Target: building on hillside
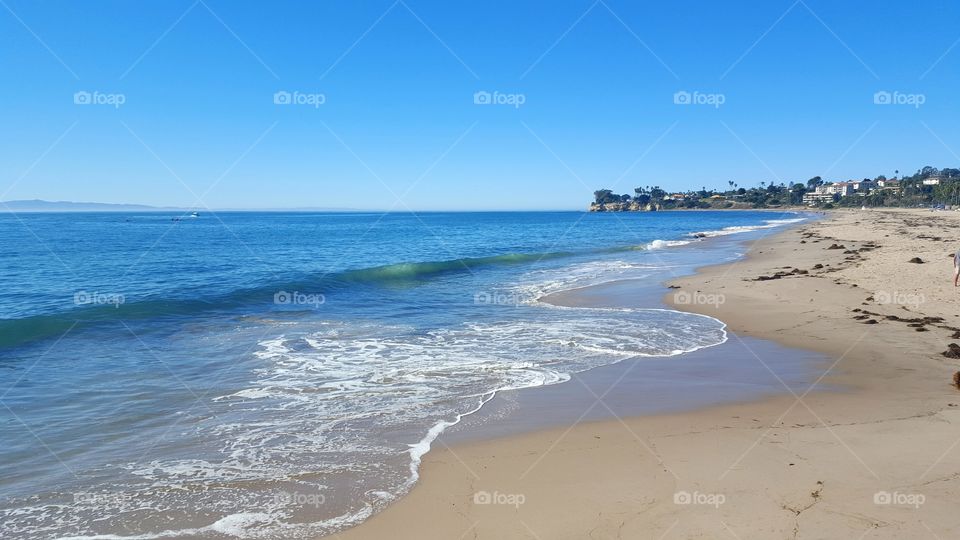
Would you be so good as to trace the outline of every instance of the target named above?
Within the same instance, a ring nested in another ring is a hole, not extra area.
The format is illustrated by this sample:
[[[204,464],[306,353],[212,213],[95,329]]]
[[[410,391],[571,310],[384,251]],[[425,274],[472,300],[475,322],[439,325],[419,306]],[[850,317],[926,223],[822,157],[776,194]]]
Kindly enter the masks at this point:
[[[889,179],[887,180],[881,180],[877,182],[879,188],[885,191],[891,191],[895,193],[900,193],[902,189],[899,180],[893,179]]]
[[[941,177],[937,176],[932,176],[923,180],[922,183],[924,185],[940,185],[941,183]]]
[[[805,205],[814,206],[820,203],[832,202],[834,198],[834,193],[829,193],[823,189],[826,186],[820,186],[814,191],[805,193],[802,200]]]
[[[824,193],[833,194],[839,194],[841,197],[851,195],[854,190],[852,182],[837,182],[825,185],[818,187],[818,192],[822,187]]]
[[[855,191],[868,191],[874,188],[876,184],[873,180],[865,179],[861,181],[856,181],[852,182],[852,186]]]
[[[854,182],[834,182],[836,183],[824,184],[816,187],[814,191],[805,193],[803,197],[803,203],[810,205],[814,205],[824,202],[832,202],[835,197],[841,197],[853,195],[855,191]]]

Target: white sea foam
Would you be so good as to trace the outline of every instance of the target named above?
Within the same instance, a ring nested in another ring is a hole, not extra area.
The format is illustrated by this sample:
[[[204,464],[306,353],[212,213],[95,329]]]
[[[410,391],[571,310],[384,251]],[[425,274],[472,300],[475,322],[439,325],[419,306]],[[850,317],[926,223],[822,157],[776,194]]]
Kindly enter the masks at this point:
[[[521,303],[530,304],[536,303],[539,298],[550,293],[579,288],[622,279],[638,279],[648,276],[653,271],[668,267],[663,265],[657,265],[626,261],[617,259],[584,262],[574,264],[558,269],[536,270],[522,275],[515,284],[509,287],[506,292],[507,297],[520,299]]]
[[[651,250],[662,249],[679,246],[686,245],[692,242],[683,240],[664,240],[658,239],[649,243],[646,247]]]
[[[285,335],[262,339],[255,354],[262,364],[248,386],[213,399],[220,412],[196,428],[222,445],[217,451],[203,456],[156,460],[121,468],[142,482],[141,492],[129,500],[151,500],[151,512],[174,512],[199,507],[221,512],[221,517],[204,526],[139,535],[81,535],[74,538],[114,540],[144,540],[163,537],[224,535],[243,538],[306,538],[333,532],[361,521],[407,491],[418,481],[420,461],[443,431],[481,409],[498,391],[561,383],[577,372],[631,358],[671,356],[724,342],[724,325],[713,318],[667,310],[645,309],[553,309],[526,307],[511,318],[475,321],[455,327],[422,331],[412,327],[327,321],[284,327]],[[303,524],[289,519],[299,510],[277,496],[279,485],[296,492],[328,493],[324,520]],[[121,516],[136,511],[131,507],[102,505],[95,510]],[[367,486],[335,498],[336,486]]]
[[[162,538],[173,538],[187,536],[200,536],[206,533],[218,533],[238,538],[248,536],[247,532],[252,528],[261,526],[265,524],[277,524],[277,519],[275,515],[264,513],[245,512],[227,515],[207,526],[194,528],[165,530],[161,532],[129,535],[106,534],[68,536],[60,536],[57,540],[150,540]]]
[[[805,221],[806,218],[792,218],[788,219],[783,219],[765,220],[763,225],[739,226],[731,226],[718,230],[704,231],[691,233],[690,236],[701,237],[713,237],[724,236],[766,229],[774,228],[789,224]]]
[[[418,441],[404,444],[408,458],[406,477],[389,480],[377,475],[379,497],[366,499],[355,512],[365,513],[377,509],[408,490],[417,481],[420,461],[440,433],[477,411],[499,391],[560,383],[569,379],[572,373],[629,358],[670,356],[723,342],[727,338],[722,323],[712,318],[666,310],[575,310],[551,310],[548,315],[510,321],[466,323],[460,328],[418,332],[405,327],[328,328],[323,332],[266,340],[257,355],[270,362],[262,372],[258,388],[234,394],[227,399],[260,399],[277,401],[291,418],[291,428],[327,430],[318,450],[351,448],[351,455],[367,455],[366,461],[382,462],[385,456],[400,449],[377,442],[384,432],[423,429]],[[255,446],[260,437],[251,437],[250,426],[240,424],[223,428],[223,435]],[[314,525],[322,530],[335,530],[343,525],[343,516]],[[235,406],[258,406],[242,400]],[[358,444],[357,437],[373,439]],[[333,419],[329,424],[318,418]]]
[[[481,409],[483,405],[495,396],[496,392],[491,392],[485,398],[480,400],[477,406],[473,409],[464,413],[457,414],[455,419],[451,421],[444,420],[437,423],[430,428],[422,439],[416,443],[410,445],[409,453],[411,458],[410,467],[410,476],[404,488],[409,489],[419,478],[419,468],[423,456],[429,451],[434,440],[439,436],[448,428],[459,423],[464,417],[477,412]],[[392,497],[396,496],[387,492],[381,492]]]

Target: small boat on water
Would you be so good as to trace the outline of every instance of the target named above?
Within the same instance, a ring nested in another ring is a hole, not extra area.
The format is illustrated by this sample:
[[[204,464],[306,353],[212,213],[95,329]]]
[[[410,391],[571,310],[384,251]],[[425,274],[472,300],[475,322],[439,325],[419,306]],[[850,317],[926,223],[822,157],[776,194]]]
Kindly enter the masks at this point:
[[[198,218],[199,216],[199,212],[195,211],[194,211],[182,216],[176,216],[171,218],[171,221],[175,221],[176,222],[181,221],[187,218]]]

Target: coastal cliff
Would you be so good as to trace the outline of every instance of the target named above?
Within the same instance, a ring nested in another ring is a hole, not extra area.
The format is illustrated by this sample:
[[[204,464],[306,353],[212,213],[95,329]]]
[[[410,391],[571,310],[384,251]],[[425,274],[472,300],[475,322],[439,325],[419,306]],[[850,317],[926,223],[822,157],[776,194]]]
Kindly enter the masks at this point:
[[[661,203],[648,203],[643,205],[636,201],[630,201],[626,202],[614,202],[600,203],[594,202],[589,205],[589,212],[606,212],[647,211],[658,211],[662,209]]]
[[[727,181],[729,189],[708,189],[703,185],[700,190],[690,190],[670,193],[658,186],[636,187],[632,193],[617,194],[610,189],[594,190],[594,199],[588,210],[592,212],[615,212],[687,209],[744,209],[802,207],[830,209],[837,207],[920,207],[951,209],[960,205],[960,169],[925,166],[913,175],[901,175],[898,169],[893,179],[880,174],[874,178],[855,179],[844,181],[826,181],[820,176],[815,176],[804,182],[761,182],[755,187],[740,187],[736,181]]]

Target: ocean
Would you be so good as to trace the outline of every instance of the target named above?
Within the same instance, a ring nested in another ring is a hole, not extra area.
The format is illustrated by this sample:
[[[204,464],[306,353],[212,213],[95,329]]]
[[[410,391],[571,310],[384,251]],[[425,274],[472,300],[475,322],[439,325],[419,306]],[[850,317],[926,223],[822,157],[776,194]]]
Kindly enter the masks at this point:
[[[616,363],[675,357],[722,343],[728,338],[723,323],[713,318],[666,309],[658,303],[663,279],[741,256],[744,242],[805,218],[799,214],[741,211],[647,213],[520,212],[502,213],[203,213],[195,218],[162,213],[0,214],[0,370],[0,538],[310,538],[356,524],[407,492],[417,482],[420,459],[444,430],[477,411],[500,391],[561,384],[574,374]],[[627,279],[648,285],[648,296],[626,308],[564,308],[537,300],[550,293]],[[708,249],[713,237],[737,239]]]

